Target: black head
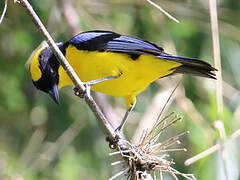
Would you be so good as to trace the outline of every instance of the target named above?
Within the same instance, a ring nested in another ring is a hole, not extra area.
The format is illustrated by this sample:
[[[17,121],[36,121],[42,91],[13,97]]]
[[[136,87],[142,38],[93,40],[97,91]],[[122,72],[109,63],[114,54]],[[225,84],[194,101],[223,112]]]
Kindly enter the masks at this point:
[[[59,77],[58,70],[60,65],[56,58],[49,47],[45,47],[44,49],[40,49],[35,55],[30,64],[30,71],[32,78],[33,83],[36,88],[49,94],[52,99],[58,104],[59,104],[59,98],[58,89]]]

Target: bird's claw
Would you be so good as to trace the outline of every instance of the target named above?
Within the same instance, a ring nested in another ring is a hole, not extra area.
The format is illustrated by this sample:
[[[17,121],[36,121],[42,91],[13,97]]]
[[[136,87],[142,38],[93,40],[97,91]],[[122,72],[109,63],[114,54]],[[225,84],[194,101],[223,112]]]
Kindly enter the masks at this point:
[[[74,87],[73,91],[74,89],[74,94],[79,97],[81,98],[85,98],[86,94],[88,96],[90,96],[90,92],[91,88],[92,85],[87,83],[88,82],[84,83],[83,82],[85,89],[84,91],[83,91],[77,87]]]
[[[116,135],[114,139],[112,139],[108,137],[106,139],[107,142],[109,142],[109,147],[112,149],[116,149],[118,145],[118,142],[120,138],[119,135]]]

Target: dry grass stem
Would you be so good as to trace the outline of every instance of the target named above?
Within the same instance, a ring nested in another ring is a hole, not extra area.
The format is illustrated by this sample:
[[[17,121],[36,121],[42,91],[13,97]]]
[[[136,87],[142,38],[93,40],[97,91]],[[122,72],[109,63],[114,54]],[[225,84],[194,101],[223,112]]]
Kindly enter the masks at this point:
[[[156,120],[153,119],[157,116],[157,123],[161,117],[163,113],[166,109],[168,104],[169,104],[172,97],[177,88],[180,85],[181,79],[180,79],[175,87],[171,92],[169,95],[169,90],[166,90],[167,93],[164,94],[164,97],[162,93],[158,93],[154,98],[151,106],[150,106],[145,114],[145,115],[140,122],[133,137],[132,141],[133,143],[138,142],[139,137],[140,137],[143,130],[144,129],[154,129],[153,126],[156,126]],[[166,116],[161,120],[164,121],[169,117],[167,116]],[[159,108],[155,108],[161,106],[162,107],[160,113],[159,112]],[[160,102],[165,102],[160,104],[159,104]],[[168,115],[171,116],[172,114]]]
[[[4,8],[0,19],[0,24],[1,24],[5,16],[7,10],[8,0],[5,0],[4,4]]]
[[[166,102],[170,95],[170,88],[166,88],[165,90],[156,94],[153,99],[151,105],[150,104],[140,120],[136,129],[133,137],[131,142],[133,143],[137,143],[139,142],[139,138],[141,137],[143,129],[153,129],[151,128],[155,125],[157,117],[159,116],[159,111],[165,106]],[[170,105],[173,98],[171,98],[169,103]]]
[[[223,122],[219,120],[217,121],[215,121],[213,125],[214,125],[214,126],[219,132],[222,143],[225,140],[226,140],[226,134]],[[221,158],[223,162],[224,168],[224,172],[226,176],[226,179],[230,179],[228,177],[227,166],[226,151],[225,152],[224,147],[221,142],[220,144]]]
[[[171,15],[165,10],[160,6],[156,4],[150,0],[146,0],[147,2],[158,9],[169,18],[177,23],[179,23],[179,20],[178,20],[174,17]]]
[[[216,69],[218,69],[218,71],[216,73],[216,79],[217,77],[216,86],[217,99],[218,107],[218,113],[221,115],[223,112],[223,97],[222,82],[222,78],[221,59],[220,52],[219,35],[218,24],[217,9],[216,0],[209,0],[210,9],[211,25],[212,35],[213,41],[213,45],[214,61]]]
[[[217,4],[216,0],[209,0],[210,10],[211,26],[213,42],[213,49],[215,66],[218,70],[218,72],[216,72],[217,82],[216,81],[216,86],[217,102],[218,114],[219,114],[221,118],[223,114],[223,98],[222,79],[221,58],[220,53],[220,51],[219,34],[218,25],[217,6]],[[223,165],[225,173],[226,179],[228,179],[228,175],[226,162],[225,155],[224,147],[222,147],[220,148],[221,152],[221,157],[223,161]],[[224,141],[224,138],[221,138],[222,141]],[[221,142],[220,146],[222,144]]]
[[[205,157],[209,155],[214,152],[215,152],[221,148],[221,146],[225,146],[226,144],[235,139],[239,137],[240,135],[240,129],[239,129],[233,133],[230,137],[223,142],[222,143],[221,145],[219,144],[217,144],[198,154],[186,160],[184,164],[187,166],[188,166]]]
[[[124,161],[120,160],[112,163],[112,165],[118,165],[120,164],[125,168],[109,179],[112,180],[119,176],[124,174],[128,180],[152,179],[156,179],[157,175],[163,180],[163,173],[170,173],[176,180],[178,175],[183,177],[189,180],[195,180],[194,176],[191,174],[186,174],[182,173],[171,167],[175,162],[170,157],[168,152],[187,151],[185,148],[173,148],[173,146],[180,144],[180,137],[190,132],[184,132],[177,135],[169,138],[162,142],[157,142],[160,135],[164,132],[171,126],[183,118],[179,117],[174,113],[170,113],[168,116],[164,117],[161,121],[157,122],[150,131],[146,130],[143,130],[141,137],[138,143],[135,145],[125,140],[121,140],[122,142],[128,148],[124,149],[119,148],[119,151],[109,154],[112,155],[121,155]]]
[[[160,113],[159,114],[158,118],[157,119],[158,122],[159,120],[160,119],[162,114],[163,114],[163,112],[165,109],[171,98],[178,87],[182,81],[182,80],[181,78],[175,87],[172,91],[166,102],[163,107]]]

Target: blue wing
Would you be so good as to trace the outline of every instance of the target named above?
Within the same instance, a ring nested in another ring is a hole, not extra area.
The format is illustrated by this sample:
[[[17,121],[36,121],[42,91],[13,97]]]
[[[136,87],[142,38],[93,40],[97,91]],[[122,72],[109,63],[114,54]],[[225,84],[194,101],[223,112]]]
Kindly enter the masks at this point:
[[[107,31],[87,31],[89,32],[84,32],[77,35],[70,40],[69,43],[70,44],[76,47],[80,50],[97,51],[103,51],[118,52],[130,54],[140,54],[138,55],[145,54],[160,55],[163,51],[163,49],[152,43],[138,39],[127,36],[123,36],[119,34],[113,32]]]

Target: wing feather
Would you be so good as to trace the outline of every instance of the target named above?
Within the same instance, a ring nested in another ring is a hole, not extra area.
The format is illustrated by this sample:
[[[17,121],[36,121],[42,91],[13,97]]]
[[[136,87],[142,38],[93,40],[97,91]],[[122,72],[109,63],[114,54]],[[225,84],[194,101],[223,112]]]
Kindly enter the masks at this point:
[[[89,31],[87,32],[81,33],[72,38],[68,43],[76,47],[80,50],[97,51],[103,51],[118,52],[130,54],[147,54],[158,55],[162,53],[163,49],[152,43],[138,39],[127,36],[123,36],[119,34],[113,32],[107,31]]]

